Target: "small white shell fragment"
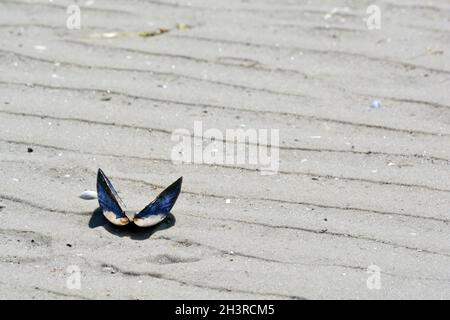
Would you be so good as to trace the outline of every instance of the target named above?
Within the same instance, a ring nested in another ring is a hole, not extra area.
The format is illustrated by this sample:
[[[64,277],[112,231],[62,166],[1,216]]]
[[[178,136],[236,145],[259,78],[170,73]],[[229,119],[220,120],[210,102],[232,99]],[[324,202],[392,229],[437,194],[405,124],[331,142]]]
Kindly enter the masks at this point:
[[[380,101],[376,100],[373,100],[370,105],[371,108],[375,109],[379,109],[381,106],[381,105]]]
[[[47,48],[45,46],[41,45],[36,45],[35,44],[34,49],[41,51],[47,50]]]
[[[90,191],[88,190],[83,192],[79,195],[79,199],[80,198],[84,200],[90,200],[97,199],[97,192],[93,191]]]
[[[226,201],[226,204],[230,204],[231,203],[231,199],[226,199],[225,203]]]
[[[116,32],[110,32],[108,33],[104,33],[100,36],[102,36],[106,38],[113,38],[117,36],[119,34]]]

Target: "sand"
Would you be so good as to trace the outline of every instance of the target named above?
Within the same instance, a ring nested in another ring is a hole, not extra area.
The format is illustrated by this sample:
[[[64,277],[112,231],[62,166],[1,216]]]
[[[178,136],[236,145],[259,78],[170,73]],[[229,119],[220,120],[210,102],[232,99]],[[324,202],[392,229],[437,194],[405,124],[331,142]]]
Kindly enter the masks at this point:
[[[450,25],[448,0],[376,1],[381,10],[381,30],[369,30],[364,20],[369,2],[353,1],[236,0],[222,1],[193,0],[165,1],[81,1],[81,30],[66,28],[67,8],[71,1],[43,1],[4,0],[0,2],[0,259],[0,298],[39,299],[450,299],[450,238],[449,217],[450,187]],[[193,130],[194,121],[202,121],[204,128],[279,129],[279,173],[265,176],[250,164],[235,165],[181,164],[171,162],[171,133],[178,128]],[[176,178],[184,176],[183,190],[168,220],[154,229],[114,228],[103,219],[96,201],[83,201],[77,197],[83,190],[95,190],[96,169],[103,168],[130,209],[140,210]],[[380,101],[381,108],[369,107],[374,100]]]

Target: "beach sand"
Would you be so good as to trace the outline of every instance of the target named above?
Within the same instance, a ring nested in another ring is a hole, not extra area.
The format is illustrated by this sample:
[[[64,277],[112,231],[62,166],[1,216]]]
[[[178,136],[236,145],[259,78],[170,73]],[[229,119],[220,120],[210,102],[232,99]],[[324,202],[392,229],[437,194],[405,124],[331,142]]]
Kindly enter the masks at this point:
[[[376,1],[381,13],[380,30],[370,30],[366,24],[368,2],[355,1],[233,0],[226,1],[178,0],[77,1],[81,9],[81,29],[71,29],[66,26],[68,1],[1,0],[0,5],[0,289],[0,299],[405,299],[450,299],[450,231],[449,224],[450,182],[450,4],[443,0]],[[205,129],[279,129],[279,173],[263,176],[256,166],[248,164],[178,164],[171,161],[172,132],[183,127],[192,133],[195,121],[201,121]],[[96,201],[83,201],[77,197],[83,190],[95,190],[97,168],[103,168],[130,209],[141,209],[179,176],[184,176],[183,189],[169,219],[154,229],[116,228],[105,222]],[[370,108],[372,101],[380,101],[380,108]]]

